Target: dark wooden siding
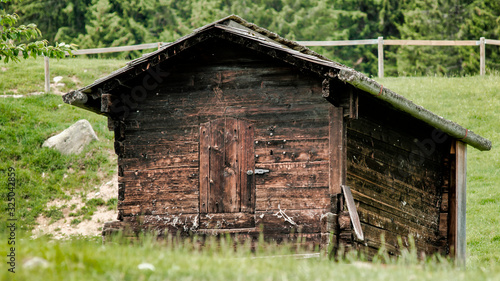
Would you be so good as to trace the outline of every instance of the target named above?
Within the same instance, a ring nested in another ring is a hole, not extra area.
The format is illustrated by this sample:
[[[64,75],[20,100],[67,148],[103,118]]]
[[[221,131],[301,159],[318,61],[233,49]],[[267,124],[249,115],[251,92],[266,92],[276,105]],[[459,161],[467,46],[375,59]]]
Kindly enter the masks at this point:
[[[159,215],[158,220],[172,220],[169,216],[195,214],[199,213],[199,172],[200,160],[199,151],[200,125],[219,118],[228,117],[245,120],[254,124],[255,167],[271,171],[265,175],[255,175],[256,189],[255,224],[263,224],[266,230],[285,233],[297,228],[310,233],[319,233],[319,217],[329,209],[328,178],[329,157],[328,152],[328,113],[330,104],[321,97],[321,79],[299,71],[285,64],[229,43],[211,41],[184,52],[178,59],[162,67],[170,74],[158,88],[148,91],[147,98],[131,113],[117,130],[124,130],[124,139],[116,139],[119,153],[120,184],[124,187],[123,198],[118,205],[122,217],[141,215]],[[284,211],[295,224],[286,222],[280,211]],[[193,216],[189,216],[190,228],[193,223]],[[131,83],[142,83],[140,79]],[[131,91],[124,87],[123,92]],[[211,221],[205,221],[207,227]]]
[[[408,237],[413,235],[418,249],[426,253],[433,253],[443,248],[439,241],[440,210],[443,188],[447,183],[445,179],[449,173],[444,164],[450,145],[450,140],[442,137],[439,132],[417,121],[366,96],[360,96],[359,119],[347,122],[347,185],[351,187],[354,198],[358,206],[358,211],[366,240],[360,246],[372,253],[381,246],[381,235],[385,237],[386,247],[392,253],[399,253],[398,235],[402,238],[403,246],[408,247]]]

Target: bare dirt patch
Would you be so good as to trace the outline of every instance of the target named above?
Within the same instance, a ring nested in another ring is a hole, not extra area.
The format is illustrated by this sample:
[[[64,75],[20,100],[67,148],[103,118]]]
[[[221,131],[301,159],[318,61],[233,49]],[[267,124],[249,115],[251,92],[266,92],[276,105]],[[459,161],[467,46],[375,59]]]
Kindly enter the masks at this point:
[[[7,95],[1,95],[0,93],[0,97],[5,98],[21,98],[25,97],[30,96],[42,95],[46,93],[42,92],[34,92],[25,95],[21,94]],[[15,93],[19,92],[18,91],[17,89],[11,89],[8,91]]]
[[[50,86],[50,92],[53,94],[62,96],[66,93],[59,88],[66,86],[65,85],[64,83],[51,83]]]
[[[77,76],[72,76],[70,77],[72,81],[76,84],[82,83],[81,82],[78,78]]]
[[[51,219],[41,215],[36,220],[38,224],[33,231],[33,237],[37,237],[46,234],[51,234],[54,239],[63,239],[73,235],[97,236],[102,234],[101,233],[104,222],[116,220],[117,214],[117,209],[108,210],[108,206],[99,206],[92,216],[91,220],[83,220],[77,224],[71,224],[71,220],[83,218],[81,217],[74,217],[68,215],[85,206],[84,202],[94,198],[100,198],[106,201],[117,197],[118,191],[118,184],[116,174],[111,181],[104,183],[100,186],[96,186],[93,190],[85,194],[81,192],[74,196],[69,200],[63,200],[57,199],[48,203],[47,208],[65,206],[61,210],[63,213],[64,217],[55,222],[51,223]]]

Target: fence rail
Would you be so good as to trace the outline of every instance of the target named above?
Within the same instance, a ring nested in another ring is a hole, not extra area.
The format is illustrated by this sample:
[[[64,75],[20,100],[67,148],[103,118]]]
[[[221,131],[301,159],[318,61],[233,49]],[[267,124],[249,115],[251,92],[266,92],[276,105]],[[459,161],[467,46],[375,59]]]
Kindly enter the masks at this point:
[[[384,40],[383,43],[385,45],[409,46],[474,46],[479,45],[479,41],[465,40],[461,41],[453,40]]]
[[[367,39],[365,40],[353,40],[333,41],[295,41],[299,44],[306,46],[343,46],[362,45],[366,45],[377,44],[378,39]]]
[[[131,51],[147,49],[160,48],[160,46],[165,43],[159,42],[157,43],[152,43],[135,45],[127,46],[115,47],[103,48],[99,48],[87,49],[72,51],[73,55],[81,55],[94,54],[109,53],[118,52]]]
[[[486,58],[485,45],[496,45],[500,46],[500,40],[488,39],[481,37],[478,41],[472,40],[396,40],[392,39],[384,40],[382,36],[375,39],[357,40],[335,41],[298,41],[297,43],[307,46],[338,46],[371,45],[378,44],[378,78],[384,78],[384,68],[383,57],[384,53],[383,48],[384,45],[391,46],[480,46],[480,75],[485,75],[486,71],[485,70],[486,66],[485,64]]]
[[[480,75],[485,75],[485,64],[486,58],[485,45],[495,45],[500,46],[500,40],[488,39],[481,37],[478,41],[470,40],[396,40],[392,39],[384,40],[382,36],[375,39],[353,40],[331,41],[297,41],[297,43],[306,46],[321,46],[325,47],[332,46],[344,46],[367,45],[378,45],[378,78],[384,78],[384,52],[383,45],[392,46],[479,46],[480,50]],[[156,43],[152,43],[118,47],[100,48],[77,50],[73,52],[73,55],[82,55],[108,53],[142,50],[155,48],[159,49],[163,45],[168,43],[158,42]],[[49,61],[47,57],[45,60],[45,92],[50,92],[50,76]]]

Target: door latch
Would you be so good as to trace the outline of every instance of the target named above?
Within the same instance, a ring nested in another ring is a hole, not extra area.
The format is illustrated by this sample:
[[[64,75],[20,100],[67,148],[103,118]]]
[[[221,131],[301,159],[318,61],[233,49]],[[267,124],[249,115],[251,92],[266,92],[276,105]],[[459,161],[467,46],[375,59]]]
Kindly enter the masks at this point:
[[[251,175],[255,174],[259,175],[263,174],[268,173],[271,171],[267,169],[255,169],[255,171],[249,170],[247,171],[247,175]]]
[[[268,173],[271,171],[267,169],[255,169],[255,174],[263,174]]]

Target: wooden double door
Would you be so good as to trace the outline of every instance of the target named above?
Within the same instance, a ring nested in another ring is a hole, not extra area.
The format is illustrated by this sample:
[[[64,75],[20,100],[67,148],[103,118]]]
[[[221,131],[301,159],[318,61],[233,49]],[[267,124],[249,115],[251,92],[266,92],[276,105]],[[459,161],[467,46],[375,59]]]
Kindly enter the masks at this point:
[[[255,184],[254,171],[255,167],[254,144],[254,125],[248,121],[240,119],[226,117],[200,124],[200,213],[236,213],[240,212],[251,213],[255,213]]]

